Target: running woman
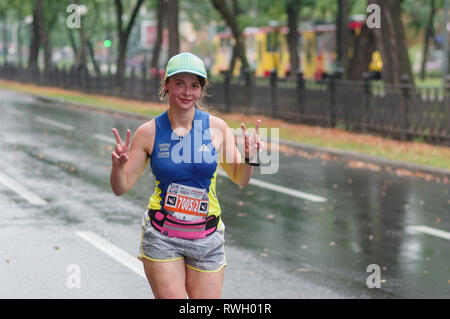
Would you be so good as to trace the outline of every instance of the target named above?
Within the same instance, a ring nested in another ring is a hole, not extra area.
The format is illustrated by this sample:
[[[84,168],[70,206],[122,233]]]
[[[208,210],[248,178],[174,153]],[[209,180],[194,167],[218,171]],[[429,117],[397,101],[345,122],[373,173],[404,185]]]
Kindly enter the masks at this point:
[[[143,263],[144,270],[155,298],[221,298],[226,263],[224,251],[224,234],[225,226],[221,218],[221,210],[216,193],[216,182],[218,163],[233,182],[242,187],[247,185],[253,173],[253,158],[264,147],[257,132],[261,121],[257,121],[254,132],[249,136],[243,123],[241,125],[244,138],[244,159],[237,148],[232,131],[223,120],[199,109],[198,102],[205,93],[207,74],[202,60],[193,54],[185,52],[172,57],[168,62],[163,83],[162,96],[168,96],[168,110],[137,128],[130,147],[131,133],[128,129],[124,145],[117,130],[112,129],[117,141],[116,147],[112,154],[112,167],[110,181],[114,193],[119,196],[130,190],[144,170],[149,160],[155,180],[155,187],[142,221],[142,233],[139,258]]]

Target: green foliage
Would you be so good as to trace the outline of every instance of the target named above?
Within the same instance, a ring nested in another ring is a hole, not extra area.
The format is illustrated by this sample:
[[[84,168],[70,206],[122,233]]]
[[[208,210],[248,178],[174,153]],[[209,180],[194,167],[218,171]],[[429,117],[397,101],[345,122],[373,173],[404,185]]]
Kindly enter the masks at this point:
[[[417,35],[419,34],[421,30],[425,30],[429,18],[430,12],[430,6],[431,0],[403,0],[402,8],[407,18],[406,28],[414,30],[414,34]],[[443,25],[443,14],[435,14],[434,21],[435,25]],[[444,0],[436,0],[435,4],[437,9],[442,11],[444,7]]]
[[[73,2],[86,5],[89,13],[83,18],[83,25],[90,40],[102,46],[106,38],[112,41],[111,52],[115,52],[118,41],[116,31],[117,27],[116,14],[113,0],[43,0],[46,29],[49,35],[52,48],[56,49],[66,46],[70,46],[69,33],[74,37],[75,43],[79,44],[79,33],[77,29],[68,29],[66,25],[67,14],[66,7]],[[241,29],[251,26],[266,26],[275,22],[279,25],[287,25],[286,5],[295,4],[300,5],[299,16],[299,22],[335,23],[339,2],[334,0],[227,0],[228,7],[233,8],[233,1],[238,5],[239,12],[237,21]],[[225,29],[226,25],[218,12],[214,9],[210,0],[179,0],[180,8],[180,21],[191,21],[195,30],[205,30],[205,26],[212,26],[209,31],[213,30],[216,25],[219,31]],[[24,18],[32,15],[36,0],[0,0],[0,21],[6,19],[8,28],[15,22],[21,22],[24,27],[20,31],[23,43],[28,43],[30,38],[29,33],[31,28],[25,27]],[[402,0],[402,7],[406,24],[406,28],[414,31],[415,35],[421,34],[426,26],[430,11],[430,0]],[[436,0],[437,13],[434,20],[437,32],[443,32],[443,11],[444,0]],[[367,0],[350,0],[351,8],[350,14],[366,14]],[[147,12],[144,16],[140,14],[140,19],[154,18],[158,0],[146,0],[143,5]],[[122,0],[125,18],[125,24],[128,20],[136,0]],[[134,27],[129,47],[131,51],[137,47],[139,32],[139,19]],[[207,50],[209,54],[212,49],[211,44],[197,43],[198,50]]]

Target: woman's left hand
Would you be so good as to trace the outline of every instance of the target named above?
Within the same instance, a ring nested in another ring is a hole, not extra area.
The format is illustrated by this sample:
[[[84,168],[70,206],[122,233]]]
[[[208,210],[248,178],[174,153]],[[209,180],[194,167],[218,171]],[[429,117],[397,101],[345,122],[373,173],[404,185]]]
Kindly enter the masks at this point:
[[[259,130],[258,132],[259,128],[261,121],[262,120],[257,120],[254,132],[251,136],[249,136],[246,130],[245,124],[241,122],[241,127],[243,132],[244,140],[244,150],[245,158],[251,160],[254,158],[257,153],[262,151],[264,146],[264,142],[260,141]]]

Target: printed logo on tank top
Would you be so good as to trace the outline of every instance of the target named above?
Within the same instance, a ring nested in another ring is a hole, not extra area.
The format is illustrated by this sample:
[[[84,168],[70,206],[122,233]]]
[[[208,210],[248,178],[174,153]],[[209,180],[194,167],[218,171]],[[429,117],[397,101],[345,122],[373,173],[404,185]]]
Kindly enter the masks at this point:
[[[162,144],[158,144],[158,158],[169,158],[170,156],[170,143],[160,143]]]

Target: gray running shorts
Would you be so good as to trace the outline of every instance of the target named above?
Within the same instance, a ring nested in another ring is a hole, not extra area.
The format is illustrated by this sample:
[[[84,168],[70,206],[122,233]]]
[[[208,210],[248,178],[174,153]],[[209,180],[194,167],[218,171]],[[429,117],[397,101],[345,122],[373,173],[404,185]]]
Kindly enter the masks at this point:
[[[141,261],[144,258],[149,260],[162,262],[167,261],[172,261],[184,258],[186,266],[194,270],[202,272],[215,272],[219,271],[226,266],[224,246],[225,239],[224,238],[225,225],[220,221],[218,229],[212,234],[203,239],[197,239],[193,240],[170,237],[162,234],[152,226],[147,210],[142,219],[142,229],[140,247],[140,252],[138,257]]]

